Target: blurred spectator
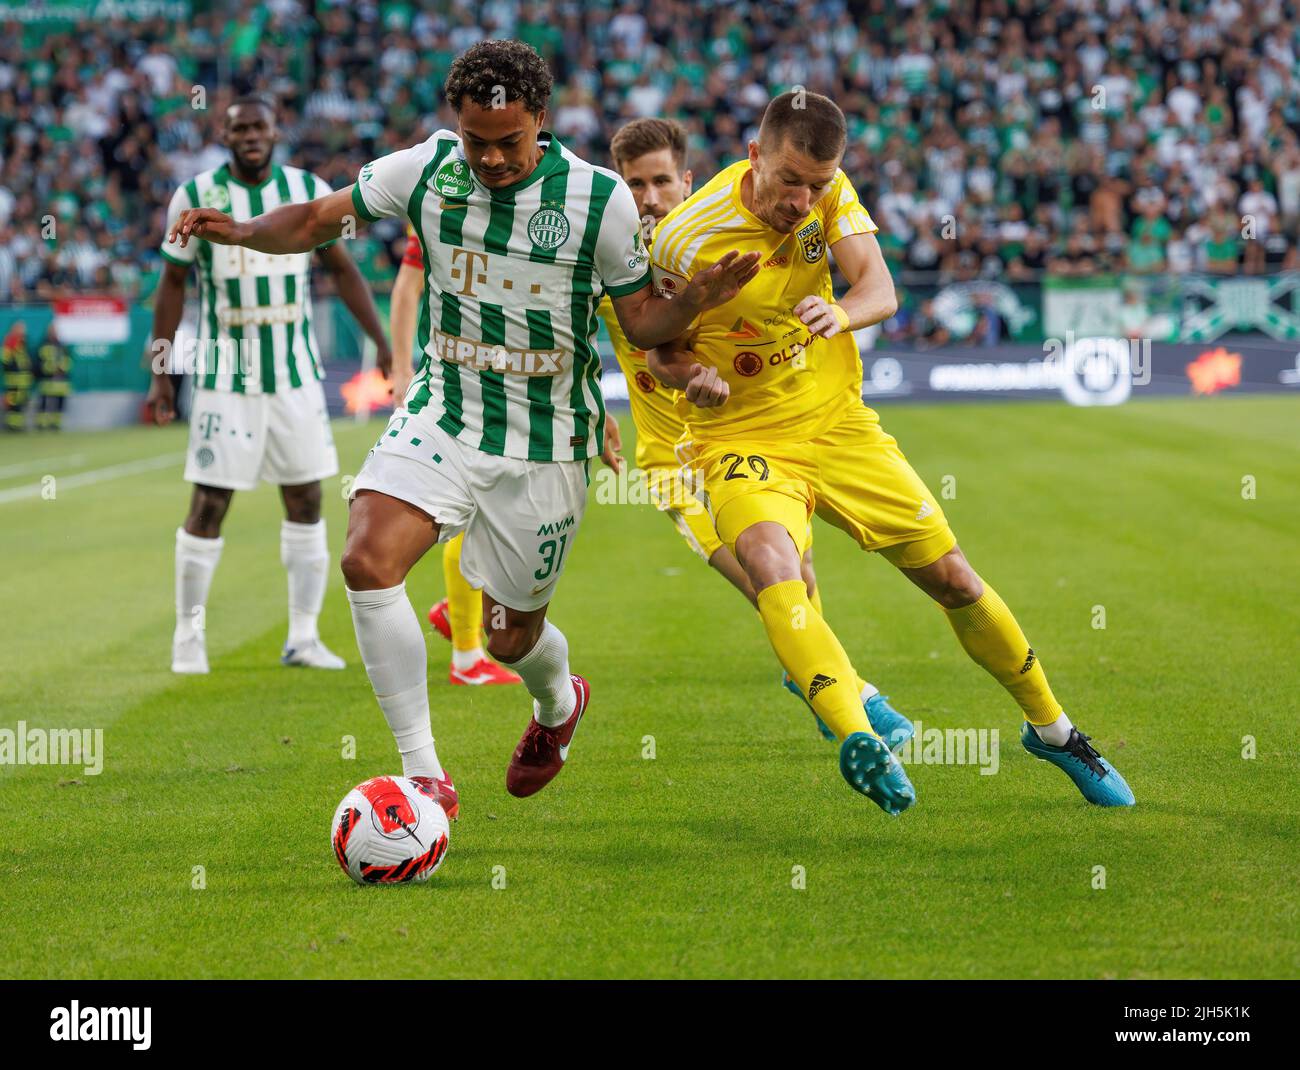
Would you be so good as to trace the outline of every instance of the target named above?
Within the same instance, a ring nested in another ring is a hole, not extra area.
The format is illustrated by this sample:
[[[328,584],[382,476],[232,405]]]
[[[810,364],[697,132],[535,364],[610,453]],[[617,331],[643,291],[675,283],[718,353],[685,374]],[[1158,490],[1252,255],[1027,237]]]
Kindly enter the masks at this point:
[[[698,181],[745,153],[767,98],[797,83],[832,96],[846,111],[850,135],[843,165],[881,227],[880,242],[899,281],[1035,280],[1044,273],[1273,271],[1295,264],[1300,211],[1300,27],[1294,0],[1070,0],[905,0],[493,0],[474,6],[424,0],[355,4],[334,0],[195,0],[190,18],[68,20],[43,33],[0,15],[0,301],[45,298],[64,289],[106,286],[131,298],[154,271],[167,200],[177,184],[225,159],[215,135],[221,110],[237,93],[269,92],[282,101],[282,156],[344,187],[367,160],[413,143],[455,120],[442,105],[440,88],[454,55],[485,36],[520,36],[548,57],[557,77],[550,126],[576,152],[603,163],[616,126],[638,115],[666,113],[687,124]],[[396,235],[381,230],[364,250],[368,273],[381,285],[393,273]],[[1254,238],[1242,237],[1242,215],[1257,220]]]

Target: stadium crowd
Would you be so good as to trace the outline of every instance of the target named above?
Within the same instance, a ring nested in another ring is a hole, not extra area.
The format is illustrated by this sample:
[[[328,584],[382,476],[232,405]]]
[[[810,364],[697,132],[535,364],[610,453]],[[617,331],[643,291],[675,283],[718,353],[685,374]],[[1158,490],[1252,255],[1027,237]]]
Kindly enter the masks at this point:
[[[882,245],[900,278],[1029,280],[1048,274],[1264,271],[1295,267],[1300,201],[1300,29],[1291,0],[765,0],[717,3],[700,0],[488,0],[481,4],[280,0],[229,4],[194,0],[189,17],[66,23],[53,30],[13,20],[0,25],[0,301],[46,300],[67,289],[137,295],[149,288],[168,199],[177,184],[225,159],[216,135],[224,103],[241,93],[264,90],[281,101],[285,159],[314,170],[336,187],[348,184],[365,161],[453,123],[440,98],[451,58],[482,36],[515,36],[535,45],[557,73],[550,127],[576,152],[607,163],[609,138],[622,122],[640,115],[671,115],[687,123],[693,142],[691,165],[701,180],[742,153],[769,96],[797,84],[839,101],[851,124],[844,166],[880,225]],[[402,238],[395,226],[353,247],[366,273],[381,285],[394,273]]]

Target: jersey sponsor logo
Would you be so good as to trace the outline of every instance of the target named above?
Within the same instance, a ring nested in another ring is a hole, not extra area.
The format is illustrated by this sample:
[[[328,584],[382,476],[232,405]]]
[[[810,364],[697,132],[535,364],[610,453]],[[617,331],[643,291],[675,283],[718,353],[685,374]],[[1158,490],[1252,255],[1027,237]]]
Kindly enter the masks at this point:
[[[761,338],[761,331],[742,317],[738,317],[725,336],[730,339],[743,339],[748,340]]]
[[[527,232],[534,245],[545,250],[555,250],[568,239],[570,232],[570,224],[562,209],[554,206],[543,206],[533,213],[527,224]]]
[[[296,323],[303,319],[303,309],[300,303],[295,302],[286,304],[245,308],[227,308],[220,310],[217,314],[218,321],[223,327]]]
[[[815,219],[798,231],[796,236],[806,262],[815,263],[822,259],[825,251],[825,244],[819,220]]]
[[[443,197],[460,198],[468,196],[473,187],[470,170],[467,163],[461,160],[450,160],[442,165],[436,173],[433,180],[433,190]]]
[[[540,536],[558,534],[574,526],[575,522],[573,515],[570,515],[561,520],[553,522],[546,522],[540,525],[536,535]]]
[[[221,424],[220,413],[213,410],[206,410],[197,417],[197,425],[204,441],[209,441],[213,435],[219,432]]]
[[[214,185],[205,191],[201,198],[202,206],[225,212],[230,210],[231,203],[228,189],[223,185]]]
[[[503,345],[486,343],[467,339],[435,330],[431,342],[435,357],[478,371],[490,370],[506,374],[529,376],[546,376],[560,374],[565,371],[566,352],[558,349],[542,350],[527,350],[511,349]]]
[[[646,393],[653,393],[656,388],[656,380],[647,372],[643,371],[639,371],[634,375],[635,382],[639,389]]]
[[[751,377],[758,374],[763,369],[763,359],[761,355],[750,351],[742,351],[734,357],[733,365],[737,373],[746,377]]]

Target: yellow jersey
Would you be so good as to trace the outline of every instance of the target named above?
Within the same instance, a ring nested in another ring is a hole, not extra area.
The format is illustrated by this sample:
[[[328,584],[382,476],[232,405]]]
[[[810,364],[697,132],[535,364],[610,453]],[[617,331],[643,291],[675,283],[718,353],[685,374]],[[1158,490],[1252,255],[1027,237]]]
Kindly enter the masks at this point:
[[[699,408],[679,394],[677,409],[692,439],[756,438],[803,441],[833,425],[850,405],[861,405],[862,364],[852,334],[844,331],[830,339],[813,337],[792,310],[808,295],[834,300],[827,248],[844,237],[878,230],[842,169],[806,218],[787,235],[765,224],[744,207],[740,190],[750,164],[747,158],[728,167],[672,211],[657,225],[652,250],[652,274],[657,293],[668,295],[680,292],[695,273],[711,266],[730,250],[761,252],[760,270],[734,300],[702,314],[690,328],[689,339],[698,362],[716,367],[730,386],[730,398],[718,408]]]
[[[610,299],[606,294],[597,309],[608,330],[618,363],[627,381],[631,414],[637,433],[635,465],[643,471],[667,467],[677,468],[679,464],[673,446],[683,433],[683,421],[676,408],[679,391],[666,386],[653,377],[648,370],[645,351],[631,345],[619,323]]]

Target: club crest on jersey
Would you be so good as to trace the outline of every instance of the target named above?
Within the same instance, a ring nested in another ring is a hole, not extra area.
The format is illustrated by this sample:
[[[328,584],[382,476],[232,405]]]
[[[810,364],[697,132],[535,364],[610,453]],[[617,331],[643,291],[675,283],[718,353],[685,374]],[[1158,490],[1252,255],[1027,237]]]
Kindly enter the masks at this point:
[[[203,206],[221,211],[229,211],[231,202],[228,189],[223,185],[214,185],[205,191],[202,197]]]
[[[748,378],[758,374],[763,369],[763,360],[762,356],[751,351],[742,351],[734,357],[733,365],[737,373]]]
[[[635,382],[639,389],[645,393],[653,393],[656,388],[656,383],[654,379],[648,372],[642,371],[638,371],[635,375]]]
[[[798,231],[796,236],[802,251],[805,260],[809,263],[816,263],[824,256],[825,244],[819,221],[815,219]]]
[[[533,213],[528,222],[527,231],[531,241],[539,248],[546,250],[556,249],[568,239],[570,232],[570,226],[566,216],[562,210],[556,207],[544,206]]]
[[[468,196],[472,189],[472,182],[468,165],[462,160],[452,160],[443,164],[435,174],[432,187],[440,196],[455,198]]]

